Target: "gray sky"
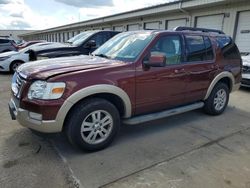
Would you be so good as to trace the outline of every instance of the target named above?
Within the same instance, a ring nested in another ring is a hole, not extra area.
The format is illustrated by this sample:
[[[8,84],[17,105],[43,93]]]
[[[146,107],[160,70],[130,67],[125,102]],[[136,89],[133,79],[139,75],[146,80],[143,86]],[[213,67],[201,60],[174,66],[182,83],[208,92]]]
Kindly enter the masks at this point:
[[[105,0],[0,0],[0,29],[44,29],[54,27],[61,25],[72,23],[95,18],[105,16],[136,9],[159,4],[168,2],[169,0]]]

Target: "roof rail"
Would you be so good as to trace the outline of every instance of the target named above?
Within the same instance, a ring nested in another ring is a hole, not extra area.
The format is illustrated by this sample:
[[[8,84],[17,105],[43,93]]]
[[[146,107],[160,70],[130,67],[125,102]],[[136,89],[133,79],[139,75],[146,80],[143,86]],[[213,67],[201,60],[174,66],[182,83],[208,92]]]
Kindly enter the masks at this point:
[[[187,27],[179,26],[175,28],[174,27],[174,31],[183,31],[185,30],[194,31],[209,32],[221,34],[225,34],[223,31],[214,29],[201,28]]]

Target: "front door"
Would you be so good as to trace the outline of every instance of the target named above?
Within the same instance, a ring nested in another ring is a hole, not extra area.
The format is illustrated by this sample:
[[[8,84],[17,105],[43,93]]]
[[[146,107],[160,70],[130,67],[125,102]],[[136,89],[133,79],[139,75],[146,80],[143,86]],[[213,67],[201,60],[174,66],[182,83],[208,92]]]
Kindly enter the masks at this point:
[[[149,49],[147,55],[144,59],[153,54],[165,54],[167,61],[165,67],[151,67],[145,68],[142,63],[137,65],[136,72],[136,114],[142,114],[148,112],[160,111],[161,110],[177,106],[183,104],[185,93],[185,80],[186,74],[183,68],[182,59],[182,50],[182,37],[179,35],[172,35],[171,34],[159,36],[155,41],[153,47]]]

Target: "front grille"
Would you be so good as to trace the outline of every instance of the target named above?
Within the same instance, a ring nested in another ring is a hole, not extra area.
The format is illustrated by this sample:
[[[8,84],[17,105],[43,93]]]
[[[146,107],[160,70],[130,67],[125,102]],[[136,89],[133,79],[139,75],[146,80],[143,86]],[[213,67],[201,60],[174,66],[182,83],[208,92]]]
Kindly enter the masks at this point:
[[[20,98],[24,84],[25,84],[25,80],[19,73],[15,73],[13,76],[12,85],[12,90],[14,94],[17,98]]]
[[[250,67],[247,66],[243,66],[242,68],[242,72],[245,73],[250,73]]]

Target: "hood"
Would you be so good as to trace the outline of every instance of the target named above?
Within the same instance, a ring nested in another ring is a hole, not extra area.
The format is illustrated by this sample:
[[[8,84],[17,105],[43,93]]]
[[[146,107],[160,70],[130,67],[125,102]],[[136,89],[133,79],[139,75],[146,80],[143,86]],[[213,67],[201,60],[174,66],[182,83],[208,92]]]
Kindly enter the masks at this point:
[[[75,48],[69,47],[65,48],[66,47],[62,48],[57,48],[54,50],[49,51],[47,52],[43,52],[39,53],[39,56],[48,57],[48,58],[61,57],[72,56],[76,55],[80,55],[84,54],[82,53],[78,50]]]
[[[250,68],[250,55],[246,55],[248,56],[242,56],[242,61],[244,66],[249,66]]]
[[[31,47],[30,50],[39,51],[47,50],[57,48],[70,47],[72,46],[68,44],[58,43],[51,43],[51,44],[39,46]]]
[[[0,57],[3,57],[10,56],[20,53],[16,51],[10,51],[8,52],[0,53]]]
[[[89,56],[82,55],[80,56],[66,57],[50,59],[42,60],[33,62],[25,63],[18,67],[17,72],[20,72],[23,76],[24,74],[27,79],[46,79],[53,76],[71,72],[86,70],[90,70],[98,68],[114,66],[118,66],[125,63],[120,61],[116,60],[105,59],[105,58]]]

